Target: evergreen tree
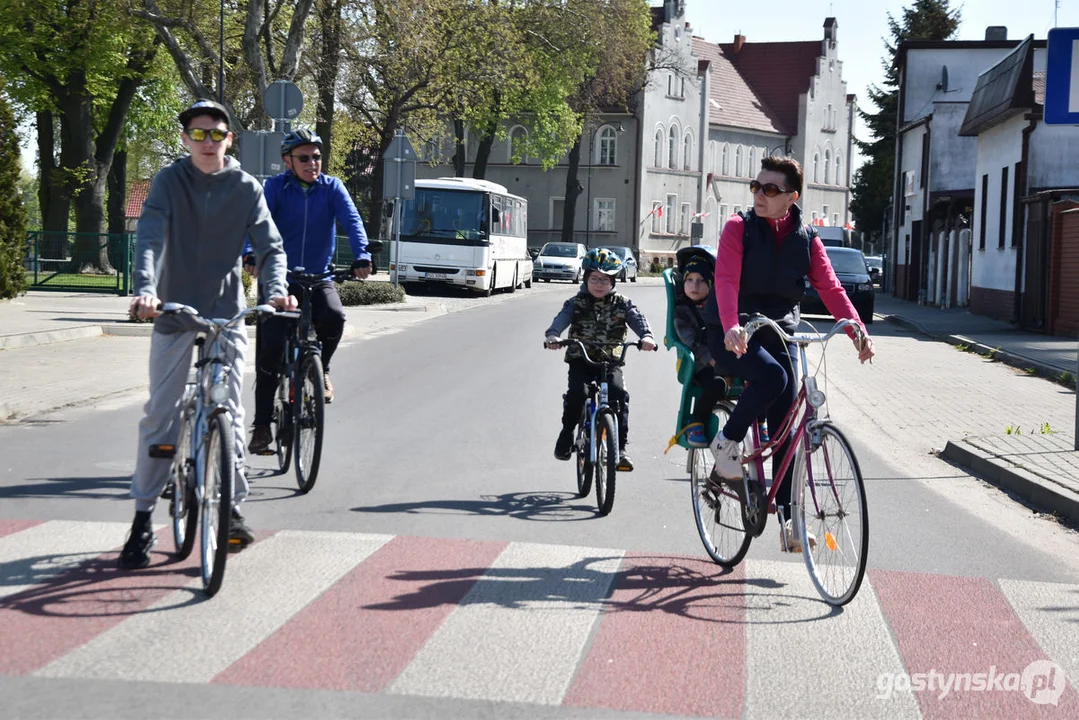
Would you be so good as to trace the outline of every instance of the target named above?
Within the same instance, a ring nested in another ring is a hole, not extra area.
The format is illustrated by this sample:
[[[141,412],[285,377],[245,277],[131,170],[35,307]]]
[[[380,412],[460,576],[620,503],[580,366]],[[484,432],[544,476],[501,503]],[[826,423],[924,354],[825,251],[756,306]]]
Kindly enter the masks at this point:
[[[25,291],[26,283],[23,266],[26,244],[26,214],[20,190],[21,170],[20,150],[15,117],[6,96],[0,91],[0,298],[11,298]]]
[[[960,10],[951,8],[948,0],[914,0],[910,7],[904,8],[900,21],[888,14],[891,42],[886,41],[882,65],[885,75],[883,86],[873,85],[868,90],[869,100],[878,108],[875,114],[859,108],[859,114],[872,136],[871,141],[854,140],[866,160],[864,164],[853,176],[851,210],[860,229],[871,234],[878,232],[885,220],[885,212],[894,192],[895,146],[897,137],[899,72],[895,62],[899,44],[909,40],[951,40],[957,32],[961,19]]]

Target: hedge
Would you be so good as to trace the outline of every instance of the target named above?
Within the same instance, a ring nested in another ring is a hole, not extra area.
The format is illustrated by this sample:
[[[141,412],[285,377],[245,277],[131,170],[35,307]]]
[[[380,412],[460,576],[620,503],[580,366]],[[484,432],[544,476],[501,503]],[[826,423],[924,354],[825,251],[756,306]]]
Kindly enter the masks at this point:
[[[405,292],[400,286],[396,287],[386,281],[367,281],[365,282],[346,282],[338,286],[339,291],[343,305],[347,306],[366,305],[403,302],[405,298]]]

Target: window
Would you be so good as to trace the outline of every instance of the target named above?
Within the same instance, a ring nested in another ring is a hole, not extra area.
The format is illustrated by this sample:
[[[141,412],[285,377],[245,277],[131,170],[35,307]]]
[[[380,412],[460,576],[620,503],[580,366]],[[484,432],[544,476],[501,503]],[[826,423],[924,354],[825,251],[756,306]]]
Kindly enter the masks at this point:
[[[829,185],[830,179],[830,173],[831,157],[830,150],[826,149],[824,153],[824,183]]]
[[[687,171],[691,170],[692,166],[693,141],[692,134],[687,132],[684,138],[684,152],[683,169]]]
[[[1008,205],[1008,182],[1009,168],[1006,166],[1002,168],[1001,175],[1000,210],[998,249],[1004,249],[1006,245],[1006,236]]]
[[[841,154],[837,151],[835,158],[835,183],[838,185],[846,185],[842,170],[842,161]]]
[[[728,207],[725,203],[719,206],[719,220],[721,224],[725,223],[728,218]]]
[[[827,106],[824,122],[823,128],[827,130],[834,130],[834,125],[832,121],[833,111],[833,106],[829,103]]]
[[[672,97],[673,93],[673,84],[674,78],[673,74],[668,74],[668,82],[667,95]]]
[[[601,129],[599,134],[598,161],[598,165],[615,165],[616,151],[616,132],[611,126],[606,126]]]
[[[812,177],[814,183],[819,183],[819,153],[815,152],[813,157],[812,170]]]
[[[678,156],[677,148],[678,138],[678,128],[672,125],[669,134],[668,159],[668,164],[669,168],[673,169],[677,168]]]
[[[734,205],[733,210],[733,214],[736,215],[742,212],[742,206],[738,205]]]
[[[525,147],[527,140],[527,131],[524,127],[518,126],[512,129],[509,137],[507,161],[511,163],[517,162],[523,164],[527,164],[527,158],[525,154]]]
[[[666,216],[666,232],[669,234],[674,234],[676,230],[676,225],[677,219],[675,215],[678,203],[677,200],[677,195],[671,194],[666,195],[666,207],[663,209]]]
[[[710,162],[709,166],[712,173],[715,174],[719,172],[719,167],[717,163],[718,145],[715,141],[710,141],[709,146]]]
[[[749,150],[749,156],[747,171],[747,176],[753,176],[757,168],[759,168],[757,152],[757,148],[754,147]]]
[[[595,199],[595,219],[594,226],[597,231],[606,232],[615,232],[615,199]]]
[[[824,222],[827,222],[829,213],[829,205],[823,205],[822,208],[821,216]]]
[[[919,179],[919,188],[923,188],[925,185],[925,181],[928,174],[929,166],[929,134],[926,133],[922,135],[921,171]]]
[[[838,213],[834,213],[832,217],[832,225],[838,228],[840,224],[839,215]]]
[[[424,148],[424,161],[431,163],[436,163],[442,161],[441,146],[440,138],[433,138],[426,141]]]
[[[651,219],[652,217],[652,233],[657,234],[663,232],[663,221],[662,217],[663,213],[663,206],[661,202],[653,201],[652,206]]]
[[[979,250],[985,250],[986,246],[986,230],[987,208],[988,184],[988,174],[982,175],[981,192],[981,203],[980,212],[979,235]]]
[[[686,236],[690,235],[690,226],[692,211],[690,203],[682,203],[680,217],[679,234]]]
[[[685,96],[685,87],[686,81],[683,76],[680,83],[680,92],[679,97],[684,98]]]
[[[551,197],[550,202],[551,213],[550,226],[550,230],[561,230],[564,222],[564,198],[560,197]]]
[[[724,175],[728,175],[730,171],[729,158],[729,144],[724,143],[722,147],[721,156],[721,163],[720,172]]]
[[[663,167],[662,158],[662,149],[664,134],[662,128],[658,128],[656,132],[654,140],[654,167]]]
[[[743,161],[742,153],[743,147],[740,145],[735,147],[735,176],[740,177],[743,175]]]
[[[1012,232],[1011,247],[1018,247],[1024,230],[1022,223],[1023,206],[1017,203],[1013,213]],[[1013,183],[1014,189],[1013,194],[1017,200],[1024,191],[1020,186],[1021,182],[1021,175],[1022,163],[1017,161],[1014,166]]]

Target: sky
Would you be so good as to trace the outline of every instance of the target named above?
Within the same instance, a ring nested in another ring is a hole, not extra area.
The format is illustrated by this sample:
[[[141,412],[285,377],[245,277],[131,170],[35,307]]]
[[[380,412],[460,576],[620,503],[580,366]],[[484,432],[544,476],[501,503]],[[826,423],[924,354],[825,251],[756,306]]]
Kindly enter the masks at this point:
[[[714,43],[731,43],[736,34],[743,34],[748,42],[822,40],[825,17],[836,17],[838,29],[839,57],[843,64],[843,76],[847,83],[847,92],[855,94],[860,108],[874,113],[877,109],[869,100],[867,90],[869,86],[883,82],[882,60],[885,54],[884,40],[892,40],[888,24],[888,14],[901,21],[903,9],[913,4],[912,0],[802,0],[779,4],[773,0],[764,6],[736,3],[729,0],[685,0],[686,17],[694,34]],[[961,10],[961,19],[956,40],[983,40],[986,27],[995,25],[1006,26],[1008,39],[1021,40],[1030,34],[1043,41],[1054,26],[1054,12],[1057,27],[1079,27],[1079,0],[951,0],[950,7]],[[861,140],[870,140],[862,123],[856,119],[855,136]],[[853,159],[852,169],[861,164],[861,158]],[[652,0],[651,5],[660,5],[659,0]]]

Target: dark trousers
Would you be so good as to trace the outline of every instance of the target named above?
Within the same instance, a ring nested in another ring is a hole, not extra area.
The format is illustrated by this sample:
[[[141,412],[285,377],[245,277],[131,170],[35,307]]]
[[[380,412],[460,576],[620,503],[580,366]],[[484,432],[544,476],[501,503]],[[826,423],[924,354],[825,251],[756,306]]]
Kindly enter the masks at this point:
[[[568,363],[568,390],[565,398],[562,421],[563,429],[571,431],[575,429],[580,418],[587,398],[586,387],[593,379],[601,380],[602,370],[594,368],[581,359],[570,359]],[[621,368],[615,368],[608,386],[609,401],[618,414],[619,422],[619,448],[625,448],[628,439],[629,395],[624,386],[624,382]]]
[[[695,404],[691,416],[692,421],[707,425],[712,412],[718,402],[726,396],[728,388],[726,382],[723,377],[716,374],[713,367],[704,367],[693,376],[693,382],[702,390]]]
[[[267,318],[259,322],[256,362],[255,407],[254,426],[269,425],[272,420],[273,404],[278,375],[283,365],[285,342],[296,321],[284,318]],[[333,283],[328,281],[311,288],[312,323],[322,348],[321,357],[324,371],[329,372],[331,359],[342,337],[345,323],[345,313],[338,293]],[[302,290],[299,286],[291,285],[288,293],[301,297]]]
[[[798,385],[798,363],[795,345],[784,344],[774,332],[767,328],[756,333],[749,343],[748,352],[739,359],[724,347],[722,336],[717,333],[709,335],[710,350],[718,365],[728,368],[732,374],[745,380],[746,384],[728,421],[722,432],[727,439],[742,442],[752,423],[760,417],[765,417],[772,440],[776,440],[789,410],[794,402]],[[784,507],[789,518],[793,462],[782,480],[776,496],[776,504]],[[793,434],[793,429],[783,439],[778,451],[773,457],[773,478],[781,465]]]

